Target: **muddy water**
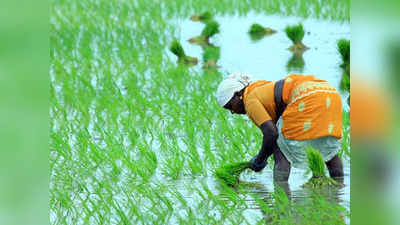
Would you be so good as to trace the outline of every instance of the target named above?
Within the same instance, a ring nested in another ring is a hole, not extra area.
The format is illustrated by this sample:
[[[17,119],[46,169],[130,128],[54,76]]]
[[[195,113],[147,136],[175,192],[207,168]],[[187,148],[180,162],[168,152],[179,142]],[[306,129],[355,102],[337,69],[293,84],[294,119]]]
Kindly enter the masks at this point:
[[[339,87],[342,74],[342,70],[339,66],[341,62],[336,43],[341,38],[350,39],[350,27],[348,23],[336,22],[311,19],[302,19],[294,17],[284,17],[276,15],[267,16],[250,13],[244,17],[216,17],[215,19],[220,25],[220,33],[210,40],[215,45],[221,47],[221,57],[218,63],[220,72],[224,74],[238,70],[250,73],[256,79],[277,80],[291,73],[313,74],[333,84],[339,91],[343,99],[347,99],[348,93],[341,91]],[[284,32],[285,26],[296,24],[302,22],[305,32],[303,43],[310,48],[303,54],[304,66],[288,66],[293,55],[288,49],[292,44]],[[201,62],[203,52],[201,47],[186,42],[189,38],[199,35],[205,25],[187,20],[176,21],[180,29],[180,41],[188,55],[198,57]],[[292,168],[288,184],[281,185],[292,201],[302,201],[310,196],[310,192],[300,186],[310,178],[310,174],[306,175],[306,170]],[[242,180],[252,182],[261,182],[263,187],[251,190],[267,197],[274,193],[274,186],[271,166],[258,173],[249,172],[242,175]],[[343,187],[324,193],[330,201],[335,201],[349,210],[350,204],[350,165],[349,160],[345,158],[344,163],[345,174]],[[258,41],[252,41],[247,33],[252,23],[258,23],[279,31]],[[250,216],[261,213],[254,203],[254,209],[249,209],[244,212]],[[218,182],[211,178],[207,178],[207,183],[211,186],[218,186]],[[342,105],[346,111],[350,108],[344,100]],[[195,69],[201,70],[201,63]]]

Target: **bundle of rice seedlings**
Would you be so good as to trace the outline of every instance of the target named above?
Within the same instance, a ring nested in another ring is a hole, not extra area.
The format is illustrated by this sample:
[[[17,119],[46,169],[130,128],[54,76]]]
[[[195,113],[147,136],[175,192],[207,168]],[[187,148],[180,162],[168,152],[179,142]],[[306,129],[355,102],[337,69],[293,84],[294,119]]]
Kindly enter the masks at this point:
[[[341,66],[345,71],[348,74],[350,74],[350,41],[345,39],[340,39],[337,43],[337,48],[342,58],[343,62],[341,65]]]
[[[216,61],[220,58],[220,48],[218,47],[213,46],[209,46],[205,48],[203,56],[203,60],[206,62],[211,60]]]
[[[216,34],[220,32],[219,28],[219,24],[215,21],[211,21],[207,23],[204,29],[203,29],[201,34],[206,37],[209,38]]]
[[[289,39],[295,44],[301,43],[304,36],[304,30],[302,25],[300,22],[300,24],[292,26],[287,26],[285,29],[285,31]]]
[[[179,42],[179,41],[175,39],[171,44],[169,49],[171,49],[169,50],[179,58],[177,59],[181,59],[185,57],[186,55],[183,48]]]
[[[334,180],[329,177],[328,178],[325,174],[325,164],[319,151],[309,146],[306,150],[308,164],[310,169],[312,173],[312,177],[302,186],[306,187],[315,188],[326,186],[340,186],[340,184]]]
[[[215,173],[218,179],[222,181],[228,185],[234,187],[240,184],[239,177],[240,175],[245,169],[250,168],[251,163],[249,162],[240,162],[238,163],[233,163],[224,165],[216,170]]]
[[[198,64],[198,59],[195,57],[186,56],[184,59],[183,63],[187,65],[193,66]]]
[[[262,25],[258,24],[252,24],[249,31],[250,34],[264,33],[264,27]]]
[[[270,34],[276,33],[276,30],[270,29],[272,28],[263,27],[262,25],[258,24],[252,24],[249,31],[248,32],[250,36],[250,38],[254,41],[260,40],[262,38],[267,35],[272,35]]]
[[[203,58],[204,63],[203,67],[207,68],[211,67],[215,68],[217,66],[216,63],[220,57],[220,49],[219,47],[209,46],[204,49]]]
[[[213,16],[210,12],[206,11],[200,14],[195,14],[190,17],[191,20],[194,21],[198,21],[205,22],[210,20],[214,17]]]
[[[208,21],[204,29],[202,30],[201,35],[194,37],[188,40],[190,43],[197,44],[203,46],[209,45],[209,38],[220,32],[219,28],[219,24],[215,21]]]
[[[179,42],[179,41],[175,39],[171,44],[169,50],[178,57],[178,61],[179,63],[183,63],[189,65],[196,65],[198,62],[197,58],[188,56],[185,53],[183,48]]]
[[[349,63],[350,61],[350,41],[345,39],[340,39],[337,43],[337,47],[340,54],[342,58],[344,64],[345,63]]]
[[[288,25],[285,29],[286,34],[288,37],[293,43],[293,45],[288,49],[294,52],[301,53],[308,49],[308,47],[303,44],[302,41],[302,40],[304,36],[304,31],[303,27],[301,23],[297,24],[299,25],[289,26]]]
[[[345,91],[350,92],[350,75],[345,71],[343,71],[342,76],[342,78],[340,84],[340,89]]]
[[[202,35],[201,35],[191,38],[188,40],[190,43],[199,45],[204,46],[209,44],[209,40],[204,36]]]

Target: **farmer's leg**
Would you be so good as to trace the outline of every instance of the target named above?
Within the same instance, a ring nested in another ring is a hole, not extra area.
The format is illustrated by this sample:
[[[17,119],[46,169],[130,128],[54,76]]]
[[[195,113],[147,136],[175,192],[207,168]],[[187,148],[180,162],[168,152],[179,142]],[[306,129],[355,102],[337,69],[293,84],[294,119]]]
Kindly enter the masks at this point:
[[[326,162],[326,164],[328,168],[330,176],[331,177],[333,178],[338,177],[343,177],[344,175],[343,169],[343,165],[341,159],[337,156],[339,155],[335,155],[332,159]]]
[[[279,148],[276,148],[273,154],[274,154],[274,171],[273,175],[274,177],[274,181],[278,181],[276,182],[283,181],[288,181],[289,176],[290,172],[290,162],[288,161],[280,150]]]

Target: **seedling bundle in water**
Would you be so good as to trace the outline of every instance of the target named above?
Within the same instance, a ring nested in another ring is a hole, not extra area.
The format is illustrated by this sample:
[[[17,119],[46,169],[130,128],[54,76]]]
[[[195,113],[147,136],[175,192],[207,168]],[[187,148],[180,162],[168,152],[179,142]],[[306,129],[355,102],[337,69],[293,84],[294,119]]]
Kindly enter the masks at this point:
[[[217,62],[220,57],[220,48],[218,47],[213,46],[209,46],[204,49],[203,59],[204,63],[203,67],[206,68],[216,68],[217,66],[216,62]]]
[[[226,183],[227,185],[235,187],[236,186],[240,183],[239,178],[240,175],[245,169],[250,168],[251,163],[249,162],[241,162],[237,163],[233,163],[224,165],[216,170],[215,173],[216,177]]]
[[[350,64],[350,41],[345,39],[340,39],[337,43],[337,47],[340,54],[342,58],[343,62],[341,66],[344,68],[346,67],[346,65]]]
[[[264,27],[259,24],[253,24],[248,32],[250,36],[250,38],[254,41],[256,41],[262,39],[264,36],[274,34],[272,33],[276,33],[276,30],[270,29],[272,28]]]
[[[190,17],[191,20],[194,21],[206,22],[212,19],[213,17],[211,13],[207,11],[205,12],[204,12],[200,14],[195,14]]]
[[[293,42],[293,45],[288,49],[295,53],[300,54],[301,54],[309,48],[303,44],[302,41],[302,40],[304,36],[304,30],[302,25],[300,22],[300,24],[292,26],[287,26],[285,29],[286,34],[291,41]]]
[[[205,45],[209,45],[209,38],[216,34],[220,32],[219,28],[219,24],[215,21],[208,21],[204,29],[202,31],[201,35],[194,37],[188,40],[191,43],[200,45],[205,46]]]
[[[316,188],[326,186],[340,186],[340,184],[336,182],[336,181],[325,175],[325,164],[319,151],[311,147],[310,147],[306,149],[307,159],[309,165],[309,169],[310,169],[312,173],[312,177],[302,186],[307,187]]]
[[[176,40],[174,40],[171,44],[169,50],[178,57],[178,61],[179,63],[183,63],[187,65],[196,65],[198,62],[197,58],[188,56],[185,53],[183,48],[180,43]]]

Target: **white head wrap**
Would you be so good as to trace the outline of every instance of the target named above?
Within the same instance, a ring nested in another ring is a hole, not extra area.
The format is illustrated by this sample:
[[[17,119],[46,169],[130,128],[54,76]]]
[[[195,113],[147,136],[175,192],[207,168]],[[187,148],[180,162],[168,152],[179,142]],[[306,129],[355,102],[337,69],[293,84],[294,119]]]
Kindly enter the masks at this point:
[[[235,92],[237,92],[241,90],[252,82],[252,77],[248,74],[240,72],[234,72],[224,79],[219,85],[216,93],[216,97],[219,105],[223,107],[225,105],[226,105],[233,96]]]

